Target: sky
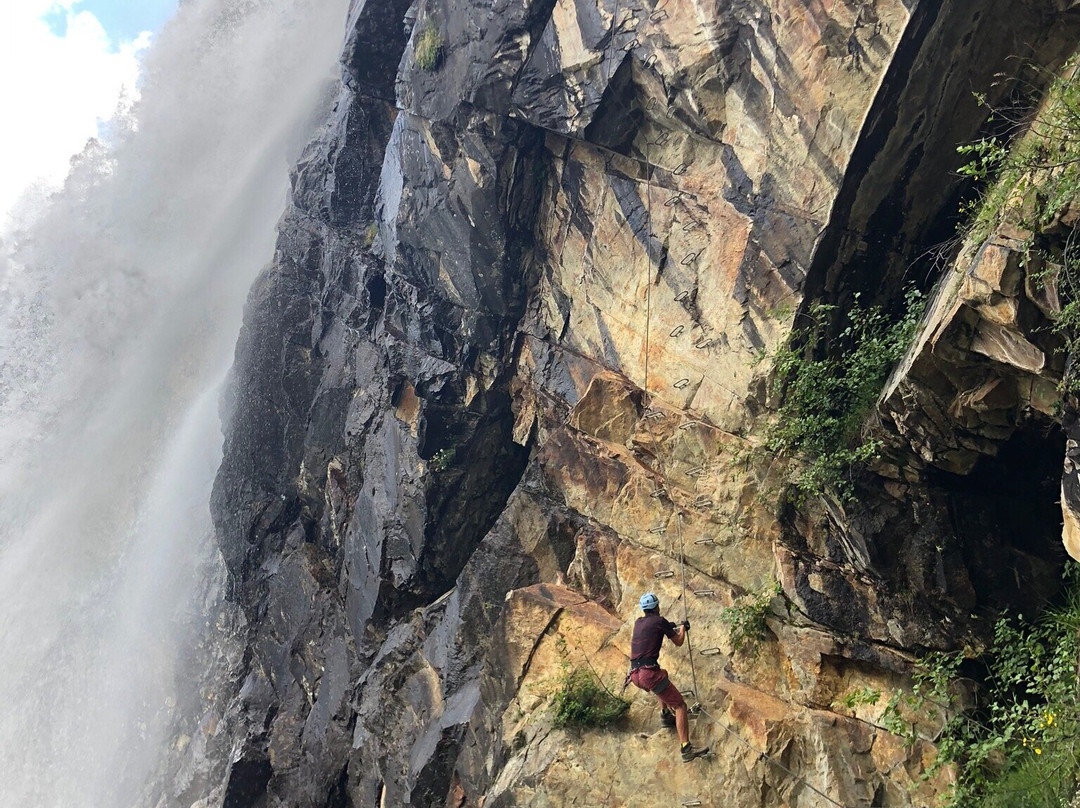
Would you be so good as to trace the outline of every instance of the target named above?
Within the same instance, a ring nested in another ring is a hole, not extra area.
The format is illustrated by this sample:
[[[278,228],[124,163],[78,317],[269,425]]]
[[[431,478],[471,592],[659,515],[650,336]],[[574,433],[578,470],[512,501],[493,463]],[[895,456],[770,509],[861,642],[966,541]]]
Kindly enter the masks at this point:
[[[0,113],[5,123],[0,129],[0,234],[6,229],[8,212],[27,188],[58,188],[66,174],[71,156],[81,151],[87,140],[97,134],[100,123],[111,118],[125,98],[128,104],[135,95],[141,55],[155,34],[176,9],[178,0],[0,0]]]

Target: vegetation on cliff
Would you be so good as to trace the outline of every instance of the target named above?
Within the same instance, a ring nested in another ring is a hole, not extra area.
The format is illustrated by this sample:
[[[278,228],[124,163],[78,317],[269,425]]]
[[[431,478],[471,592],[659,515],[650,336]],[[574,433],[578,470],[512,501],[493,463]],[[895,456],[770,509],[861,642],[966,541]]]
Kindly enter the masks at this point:
[[[735,652],[745,651],[752,654],[761,640],[766,636],[768,630],[766,620],[769,614],[772,601],[782,591],[779,583],[774,581],[759,592],[748,594],[737,600],[733,606],[721,608],[719,619],[728,627],[730,644]]]
[[[437,27],[430,23],[420,34],[416,41],[415,48],[415,56],[416,64],[423,70],[429,72],[433,71],[439,66],[444,50],[444,40]]]
[[[851,468],[877,458],[881,443],[863,435],[863,426],[893,366],[901,359],[913,339],[924,307],[924,296],[913,287],[906,291],[904,314],[896,321],[877,305],[865,305],[858,294],[843,313],[836,305],[814,304],[804,316],[809,325],[794,330],[791,339],[772,354],[773,369],[770,393],[782,399],[776,420],[767,435],[766,448],[782,457],[795,457],[803,462],[793,482],[805,493],[818,494],[830,489],[846,499],[853,494]],[[847,324],[825,345],[825,336],[833,318],[842,315]]]
[[[1045,100],[1018,142],[1010,146],[1001,137],[985,137],[958,150],[972,159],[960,172],[980,182],[989,183],[985,192],[973,206],[968,239],[983,242],[1003,223],[1012,223],[1028,233],[1026,249],[1031,275],[1062,298],[1060,310],[1054,315],[1054,330],[1062,337],[1067,353],[1074,356],[1080,339],[1080,246],[1077,242],[1076,224],[1080,218],[1080,73],[1080,62],[1074,57],[1051,83]],[[1062,392],[1076,393],[1080,388],[1080,377],[1070,361],[1061,385]],[[1028,122],[1007,120],[1014,127]]]
[[[562,673],[552,702],[554,727],[599,727],[608,726],[626,713],[631,702],[611,692],[591,669],[566,667]]]
[[[883,718],[888,729],[915,741],[917,728],[900,716],[919,715],[938,721],[937,758],[927,776],[932,776],[947,764],[955,767],[955,783],[945,802],[948,808],[1060,808],[1074,804],[1080,771],[1080,566],[1071,563],[1067,570],[1064,603],[1032,621],[1022,615],[1004,616],[996,624],[992,642],[970,665],[979,670],[980,683],[972,708],[969,688],[957,686],[964,654],[932,654],[924,659],[910,695],[893,698]]]

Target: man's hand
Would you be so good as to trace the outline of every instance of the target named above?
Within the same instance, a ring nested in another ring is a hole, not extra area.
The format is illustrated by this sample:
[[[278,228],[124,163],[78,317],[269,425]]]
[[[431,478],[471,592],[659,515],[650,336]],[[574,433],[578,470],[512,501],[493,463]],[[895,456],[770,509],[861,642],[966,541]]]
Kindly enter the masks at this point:
[[[690,630],[690,624],[688,620],[684,620],[681,625],[684,631],[684,633]]]

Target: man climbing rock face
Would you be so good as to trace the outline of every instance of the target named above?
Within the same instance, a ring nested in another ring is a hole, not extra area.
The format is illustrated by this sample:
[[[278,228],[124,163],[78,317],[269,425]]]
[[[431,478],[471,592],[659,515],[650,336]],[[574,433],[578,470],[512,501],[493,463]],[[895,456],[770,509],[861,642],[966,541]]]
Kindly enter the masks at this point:
[[[640,689],[652,692],[662,704],[661,720],[667,727],[671,725],[673,716],[680,742],[683,762],[688,762],[707,753],[708,747],[701,748],[692,746],[689,741],[688,716],[686,703],[680,691],[670,681],[667,671],[660,667],[658,659],[664,637],[668,638],[677,646],[683,646],[690,623],[684,620],[678,627],[660,615],[658,598],[651,592],[640,597],[639,606],[645,614],[636,620],[632,637],[629,679]]]

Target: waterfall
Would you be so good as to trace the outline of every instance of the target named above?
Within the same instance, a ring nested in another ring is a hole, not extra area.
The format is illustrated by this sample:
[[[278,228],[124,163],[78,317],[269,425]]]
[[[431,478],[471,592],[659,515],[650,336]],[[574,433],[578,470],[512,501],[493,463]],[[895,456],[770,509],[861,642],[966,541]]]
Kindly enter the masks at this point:
[[[213,600],[221,574],[207,505],[223,442],[217,404],[232,356],[247,288],[274,253],[275,223],[287,200],[288,170],[334,91],[346,0],[194,0],[185,3],[148,52],[139,100],[74,160],[65,187],[30,215],[0,249],[0,647],[0,805],[51,808],[133,806],[170,746],[169,721],[186,685],[179,664],[207,623],[199,605]]]

